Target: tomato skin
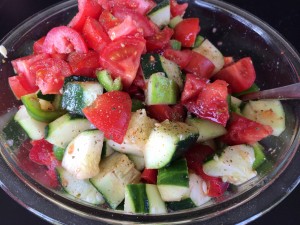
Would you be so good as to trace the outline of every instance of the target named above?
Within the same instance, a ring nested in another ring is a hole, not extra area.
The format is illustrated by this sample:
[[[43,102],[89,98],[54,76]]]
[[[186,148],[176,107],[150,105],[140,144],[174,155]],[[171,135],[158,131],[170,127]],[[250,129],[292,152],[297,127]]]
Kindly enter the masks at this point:
[[[76,52],[83,53],[87,53],[88,49],[86,44],[83,38],[80,33],[73,29],[69,27],[65,26],[59,26],[51,29],[47,34],[43,44],[45,54],[46,53],[50,53],[48,54],[57,53],[66,53],[66,54],[70,53],[75,50]]]
[[[101,67],[108,70],[111,74],[113,78],[121,77],[122,83],[126,90],[132,83],[136,76],[140,63],[140,59],[141,55],[144,51],[145,47],[145,40],[140,38],[128,37],[123,37],[113,41],[104,47],[102,52],[100,55],[100,63]]]
[[[227,189],[229,185],[228,183],[222,181],[222,179],[218,177],[213,177],[205,174],[203,170],[203,163],[206,158],[211,155],[214,154],[214,150],[212,149],[208,146],[200,144],[196,143],[198,144],[193,145],[185,154],[185,157],[187,161],[188,168],[193,171],[203,179],[204,179],[207,185],[207,189],[208,189],[207,195],[213,197],[218,197],[222,195]]]
[[[58,182],[56,174],[55,167],[60,165],[60,163],[55,157],[52,149],[53,145],[48,142],[44,139],[39,140],[31,141],[32,147],[29,153],[29,159],[37,164],[46,166],[48,170],[46,172],[50,178],[51,180],[50,184],[53,188],[54,187],[58,186]]]
[[[82,29],[87,18],[87,17],[96,18],[94,19],[99,18],[100,15],[102,11],[102,9],[101,5],[98,4],[97,0],[78,0],[78,12],[69,23],[68,26],[80,32]]]
[[[99,21],[102,26],[107,33],[108,31],[108,30],[120,24],[122,21],[115,17],[112,13],[107,10],[103,10],[99,18]]]
[[[82,33],[85,39],[88,46],[89,47],[98,52],[100,52],[109,42],[110,44],[110,39],[107,34],[103,27],[101,25],[97,20],[90,17],[89,16],[86,20],[82,30]]]
[[[186,10],[188,6],[188,3],[178,4],[176,0],[170,0],[170,5],[171,13],[172,17],[181,16],[183,16],[184,15]]]
[[[42,53],[44,54],[31,55],[19,58],[16,59],[11,62],[14,69],[17,73],[18,74],[23,74],[26,78],[31,88],[36,88],[36,76],[35,71],[32,71],[31,66],[37,61],[49,58],[50,56],[47,54]]]
[[[114,141],[121,144],[122,143],[128,127],[131,116],[131,112],[132,102],[128,93],[119,91],[114,91],[108,92],[98,96],[91,106],[84,108],[83,111],[88,120],[100,130],[103,132],[105,137]]]
[[[228,83],[232,93],[237,93],[246,90],[252,86],[256,78],[256,74],[252,61],[250,57],[245,57],[236,62],[229,65],[224,68],[214,75],[214,78],[224,80]]]
[[[24,95],[30,94],[36,92],[38,89],[38,87],[32,87],[29,85],[27,80],[25,76],[21,74],[18,75],[14,76],[8,78],[9,85],[16,98],[19,99]]]
[[[146,36],[146,41],[147,51],[159,51],[165,49],[169,47],[169,43],[172,36],[174,32],[173,29],[170,28],[166,26],[162,31],[160,31],[156,32],[153,36],[147,37]]]
[[[157,183],[157,179],[158,171],[157,169],[147,169],[145,168],[142,173],[141,176],[141,180],[146,183],[151,184],[155,184]]]
[[[185,121],[186,116],[186,112],[182,104],[177,104],[173,106],[165,105],[153,105],[147,106],[147,111],[149,114],[149,116],[159,121],[160,122],[162,122],[167,119],[171,121],[178,121],[182,122]]]
[[[135,11],[122,8],[118,7],[114,7],[113,10],[113,15],[121,21],[125,20],[126,17],[130,16],[135,23],[137,28],[142,29],[142,34],[143,32],[144,37],[150,37],[154,35],[157,30],[156,31],[155,26],[153,26],[151,21],[146,17],[140,14]]]
[[[196,52],[192,51],[191,50],[191,54],[192,56],[189,62],[184,68],[185,71],[198,75],[200,77],[206,78],[208,79],[211,77],[215,67],[213,63],[208,59],[202,55]]]
[[[127,16],[123,21],[123,22],[116,26],[110,29],[109,28],[108,34],[111,40],[114,40],[123,36],[132,36],[139,35],[139,33],[140,33],[142,37],[142,31],[139,29],[138,28],[135,21],[134,22],[130,16]]]
[[[224,64],[223,68],[228,66],[234,63],[234,58],[231,56],[226,56],[228,57],[224,57]]]
[[[67,59],[67,62],[68,60],[73,75],[79,75],[95,77],[95,70],[100,67],[99,59],[99,55],[97,52],[93,51],[89,51],[88,53],[80,53],[74,52],[70,53]]]
[[[180,68],[180,69],[184,69],[189,63],[192,57],[192,51],[190,50],[178,50],[170,49],[171,48],[164,50],[163,55],[166,58],[176,63]]]
[[[98,4],[102,6],[104,9],[108,10],[112,10],[116,7],[123,8],[127,9],[132,10],[142,15],[144,15],[157,5],[156,4],[154,1],[150,0],[98,0]]]
[[[198,95],[197,100],[189,101],[184,104],[188,110],[190,112],[194,114],[200,118],[209,120],[216,123],[220,124],[225,127],[227,122],[229,118],[229,109],[227,99],[228,94],[227,85],[228,85],[225,81],[217,80],[212,83],[207,84]]]
[[[63,60],[56,58],[48,58],[46,59],[42,59],[38,61],[31,65],[30,70],[35,74],[36,78],[36,83],[39,88],[43,94],[59,94],[64,82],[64,78],[69,76],[72,74],[71,71],[69,64]]]
[[[193,74],[187,74],[186,77],[186,79],[183,91],[181,95],[181,102],[184,103],[185,103],[191,100],[194,101],[198,96],[202,90],[206,85],[208,82],[208,80],[201,78]]]
[[[174,29],[174,38],[179,41],[180,41],[183,47],[193,47],[194,44],[198,33],[200,32],[199,18],[186,18],[188,19],[183,19],[182,21],[178,23]]]
[[[231,145],[246,144],[252,144],[263,139],[264,138],[272,134],[272,129],[270,126],[264,125],[248,119],[235,113],[232,113],[231,118],[231,119],[228,126],[227,127],[227,131],[228,131],[225,135],[221,137],[221,140],[227,144]]]

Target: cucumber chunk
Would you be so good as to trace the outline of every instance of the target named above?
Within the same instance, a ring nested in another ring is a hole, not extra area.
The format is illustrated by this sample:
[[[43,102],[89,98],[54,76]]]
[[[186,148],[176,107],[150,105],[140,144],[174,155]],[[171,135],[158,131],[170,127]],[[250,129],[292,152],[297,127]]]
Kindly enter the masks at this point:
[[[103,87],[97,82],[93,81],[79,82],[75,81],[73,82],[69,82],[64,85],[63,90],[62,100],[61,105],[62,103],[62,108],[70,112],[75,114],[84,115],[82,111],[83,108],[88,106],[92,104],[92,103],[97,97],[97,96],[102,94],[103,92]]]
[[[164,73],[159,72],[159,73],[152,74],[149,80],[147,88],[145,92],[146,99],[146,103],[147,105],[166,104],[176,104],[179,93],[178,87],[176,83],[172,80],[164,76]]]
[[[138,213],[142,213],[157,214],[166,213],[167,211],[165,204],[161,198],[156,185],[150,184],[130,184],[132,185],[127,185],[125,191],[125,199],[124,210],[125,212]]]
[[[227,130],[221,125],[208,120],[197,118],[187,118],[186,121],[186,123],[198,129],[199,135],[197,142],[202,142],[213,139],[217,137],[221,136],[227,133]]]
[[[27,134],[32,140],[39,140],[45,137],[45,128],[47,125],[47,123],[35,120],[29,114],[25,106],[23,104],[19,109],[14,118],[15,121],[19,123],[19,124],[24,130]]]
[[[175,16],[177,17],[173,17],[170,21],[169,23],[169,27],[174,29],[178,23],[179,23],[184,19],[180,16]]]
[[[64,168],[60,167],[56,167],[56,170],[58,175],[58,179],[64,191],[77,199],[78,199],[85,202],[96,205],[102,204],[105,202],[104,199],[100,193],[93,187],[88,180],[81,180],[77,179],[64,169]]]
[[[167,202],[178,201],[182,200],[189,197],[190,192],[189,185],[189,180],[187,163],[185,159],[181,159],[171,163],[169,166],[162,168],[158,170],[157,182],[157,186],[161,196],[163,200]]]
[[[131,114],[131,119],[123,141],[121,145],[117,143],[112,140],[108,140],[107,143],[110,146],[115,150],[123,153],[136,155],[139,156],[143,156],[143,154],[145,147],[147,141],[152,130],[155,126],[154,123],[155,125],[156,120],[152,119],[146,115],[146,113],[145,109],[141,109]]]
[[[229,146],[223,150],[220,156],[216,155],[208,161],[203,164],[203,171],[208,175],[216,177],[222,177],[222,181],[228,182],[235,185],[239,185],[247,181],[256,176],[256,172],[253,168],[253,164],[255,160],[255,155],[253,147],[246,145],[237,145],[233,146]]]
[[[157,123],[155,127],[152,131],[146,144],[144,152],[145,163],[145,167],[151,169],[157,169],[162,168],[170,163],[174,160],[181,156],[193,143],[195,143],[199,135],[197,129],[184,123],[180,122],[173,122],[166,120],[161,123]]]
[[[199,47],[193,49],[193,51],[195,51],[200,54],[204,56],[208,59],[215,65],[215,70],[214,68],[213,74],[217,73],[219,71],[223,68],[224,64],[224,58],[221,52],[207,39],[205,39],[201,44]]]
[[[279,100],[259,100],[257,101],[249,101],[245,106],[242,112],[244,116],[251,120],[253,120],[257,122],[262,124],[271,126],[273,130],[273,131],[272,135],[277,136],[279,136],[285,129],[285,115],[282,104]]]
[[[62,161],[62,167],[64,168],[77,179],[87,179],[93,177],[99,173],[99,166],[102,148],[103,147],[104,133],[98,130],[88,130],[82,132],[71,141],[67,147]]]
[[[170,5],[170,0],[165,0],[157,4],[148,14],[148,16],[152,22],[153,22],[160,28],[169,24],[171,16]]]
[[[45,137],[47,141],[57,146],[62,148],[66,148],[69,143],[80,133],[85,130],[91,129],[95,128],[94,127],[87,119],[69,114],[66,114],[52,122],[47,125],[45,129]]]
[[[108,204],[109,204],[111,208],[116,209],[119,204],[124,200],[125,196],[125,187],[127,184],[136,183],[140,180],[140,172],[136,170],[132,161],[130,161],[128,157],[124,154],[116,152],[102,160],[99,166],[99,171],[100,171],[97,175],[90,179],[90,181],[97,189],[103,196]]]

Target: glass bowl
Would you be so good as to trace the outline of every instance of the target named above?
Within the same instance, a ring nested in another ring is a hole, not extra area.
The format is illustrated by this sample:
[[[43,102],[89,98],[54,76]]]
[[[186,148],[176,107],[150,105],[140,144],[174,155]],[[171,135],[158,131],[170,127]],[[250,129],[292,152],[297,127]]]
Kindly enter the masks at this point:
[[[205,221],[205,224],[227,224],[246,223],[256,218],[276,205],[294,189],[299,182],[299,172],[297,163],[300,159],[299,144],[299,129],[300,105],[298,101],[284,101],[283,103],[286,114],[286,131],[279,137],[271,137],[264,140],[268,162],[261,168],[257,177],[238,187],[233,188],[225,195],[201,207],[162,215],[134,215],[93,206],[77,202],[69,198],[60,191],[51,189],[44,176],[45,168],[32,163],[28,158],[28,144],[25,140],[22,147],[17,149],[12,146],[11,140],[6,140],[2,130],[8,120],[12,117],[20,103],[16,100],[9,88],[7,78],[14,74],[10,61],[14,59],[31,53],[33,42],[48,32],[52,27],[68,23],[77,11],[76,0],[70,0],[61,3],[33,16],[24,22],[6,36],[0,44],[5,46],[8,52],[8,59],[1,57],[0,77],[2,84],[0,95],[0,131],[1,150],[0,165],[0,186],[19,203],[39,216],[54,224],[99,224],[104,223],[127,224],[148,224],[169,223],[176,224],[197,223]],[[238,57],[251,56],[257,72],[257,84],[263,89],[267,89],[299,82],[300,58],[293,48],[275,31],[262,21],[242,10],[220,1],[214,0],[198,1],[200,0],[189,1],[189,7],[186,16],[191,17],[199,16],[201,23],[201,34],[216,44],[224,55]]]

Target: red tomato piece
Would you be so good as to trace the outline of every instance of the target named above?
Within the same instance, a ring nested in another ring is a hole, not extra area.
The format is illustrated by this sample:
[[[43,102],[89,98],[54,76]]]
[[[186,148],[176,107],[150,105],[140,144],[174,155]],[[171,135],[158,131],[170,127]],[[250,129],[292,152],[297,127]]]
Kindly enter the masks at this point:
[[[231,89],[232,93],[236,93],[241,92],[246,90],[252,86],[256,78],[256,73],[252,61],[250,57],[245,57],[234,63],[224,68],[214,75],[214,78],[224,80],[229,84],[229,88]]]
[[[89,47],[96,51],[100,51],[110,42],[110,38],[108,36],[106,32],[99,22],[95,19],[88,17],[90,18],[87,18],[82,31],[84,37]]]
[[[147,37],[146,36],[146,41],[147,51],[159,51],[169,47],[170,40],[174,32],[173,29],[170,28],[166,26],[162,31],[160,31],[156,32],[153,36]]]
[[[95,70],[100,67],[99,59],[99,55],[97,52],[93,51],[89,51],[88,53],[81,53],[73,52],[69,54],[67,61],[68,61],[71,68],[72,74],[77,75],[91,76],[95,76]]]
[[[128,127],[131,116],[131,112],[132,102],[130,97],[128,93],[119,91],[113,91],[111,92],[107,92],[103,94],[98,96],[91,106],[84,108],[83,111],[88,120],[93,124],[100,130],[104,132],[104,136],[108,139],[110,139],[118,143],[122,143]]]
[[[32,88],[35,88],[36,86],[36,78],[35,71],[31,71],[31,66],[37,61],[46,59],[50,57],[48,54],[38,54],[36,55],[31,55],[19,58],[16,59],[11,62],[14,69],[18,74],[23,74],[26,78],[29,84]]]
[[[188,6],[188,3],[178,4],[176,0],[170,0],[170,5],[171,13],[172,17],[181,16],[183,16],[184,15],[186,10]]]
[[[19,99],[24,95],[25,95],[36,92],[38,89],[38,87],[31,87],[26,78],[24,75],[20,74],[19,75],[13,76],[8,78],[9,85],[16,98]]]
[[[155,29],[157,29],[147,17],[140,14],[135,11],[130,10],[122,8],[116,7],[114,7],[113,14],[116,17],[120,20],[122,21],[126,19],[125,18],[129,16],[131,17],[134,22],[135,20],[136,26],[140,29],[142,29],[142,31],[145,37],[149,37],[154,35],[157,30]]]
[[[100,56],[100,65],[105,69],[109,70],[113,78],[121,77],[122,81],[124,87],[127,88],[131,85],[136,76],[140,63],[140,58],[145,48],[145,41],[140,38],[134,38],[124,37],[116,40],[110,43],[104,47],[102,52]]]
[[[182,69],[183,69],[187,66],[190,61],[192,57],[192,51],[190,50],[181,50],[167,49],[163,52],[163,56],[168,59],[174,62]]]
[[[107,33],[108,31],[108,30],[120,24],[122,21],[117,18],[111,13],[107,10],[103,10],[99,18],[99,21],[102,26]]]
[[[204,179],[207,185],[207,189],[208,189],[207,195],[213,197],[218,197],[222,195],[227,189],[229,185],[228,183],[223,182],[221,178],[217,177],[212,177],[208,175],[205,174],[203,170],[203,163],[206,158],[211,155],[214,154],[214,150],[212,149],[208,146],[199,144],[195,144],[185,153],[185,157],[187,161],[188,168],[193,171],[203,179]]]
[[[165,105],[153,105],[147,106],[147,109],[149,116],[159,121],[159,122],[163,122],[165,120],[175,121],[179,121],[183,122],[185,120],[186,116],[186,112],[182,104],[177,104],[173,106]]]
[[[64,82],[64,78],[71,75],[71,70],[69,64],[63,60],[56,58],[46,58],[48,59],[43,59],[35,62],[30,68],[33,73],[33,70],[36,77],[36,83],[39,88],[43,94],[59,94]]]
[[[270,126],[261,124],[254,121],[248,119],[235,113],[233,113],[232,112],[231,119],[228,126],[227,125],[227,130],[228,132],[223,136],[222,136],[221,140],[227,144],[231,145],[246,144],[252,144],[263,139],[264,138],[272,134],[272,129]]]
[[[202,55],[194,51],[191,51],[192,56],[189,63],[185,66],[184,70],[188,71],[187,72],[195,74],[199,76],[200,77],[209,79],[211,77],[215,67],[213,63],[208,59]]]
[[[193,101],[197,98],[199,94],[206,85],[208,82],[208,80],[201,78],[193,74],[187,74],[186,77],[185,85],[183,91],[181,95],[181,102],[184,103],[188,102],[189,100]]]
[[[141,175],[141,180],[146,183],[151,184],[155,184],[157,183],[157,179],[158,171],[157,169],[144,169]]]
[[[73,18],[69,23],[68,26],[80,32],[82,29],[87,18],[88,17],[95,18],[95,19],[99,18],[100,15],[102,11],[102,9],[101,5],[98,4],[97,0],[78,0],[78,9],[79,11]]]
[[[135,34],[142,33],[141,29],[138,29],[136,22],[132,20],[133,19],[129,16],[127,16],[123,21],[123,22],[116,26],[110,29],[109,28],[108,34],[111,40],[114,40],[123,36],[135,36]]]
[[[197,36],[200,31],[199,19],[197,18],[186,18],[188,19],[183,19],[182,21],[178,23],[174,29],[174,38],[179,41],[180,41],[183,47],[192,47],[194,44]]]
[[[107,10],[111,10],[115,7],[124,8],[132,10],[142,15],[144,15],[156,6],[156,4],[154,1],[150,0],[98,0],[98,2],[103,8]]]
[[[29,154],[29,158],[34,162],[41,165],[47,165],[45,166],[51,165],[52,159],[54,157],[52,147],[53,149],[53,145],[45,140],[46,139],[40,139],[42,140],[38,140],[32,141],[32,147]]]
[[[47,34],[43,44],[45,53],[66,53],[66,54],[70,53],[74,51],[81,53],[86,53],[88,50],[87,46],[83,38],[80,33],[73,29],[69,27],[65,26],[59,26],[51,29]]]
[[[183,104],[187,107],[188,111],[194,114],[198,117],[203,119],[207,119],[214,122],[220,124],[225,127],[227,122],[229,118],[229,111],[227,99],[228,93],[227,86],[228,84],[224,81],[220,80],[216,80],[215,82],[207,84],[202,90],[199,94],[196,101],[189,101]]]
[[[132,85],[134,85],[143,90],[146,88],[146,84],[142,73],[143,73],[141,67],[139,67],[137,74],[134,80],[133,81]]]

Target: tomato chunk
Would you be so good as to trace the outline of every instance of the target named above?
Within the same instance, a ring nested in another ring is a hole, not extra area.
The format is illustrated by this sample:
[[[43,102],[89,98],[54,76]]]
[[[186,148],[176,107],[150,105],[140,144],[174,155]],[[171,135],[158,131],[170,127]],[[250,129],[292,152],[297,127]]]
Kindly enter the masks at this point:
[[[206,158],[211,155],[214,154],[214,150],[212,149],[208,146],[199,144],[195,144],[185,153],[185,157],[187,161],[188,168],[193,171],[203,179],[204,179],[207,185],[207,195],[213,197],[218,197],[222,195],[227,189],[229,185],[229,183],[223,182],[221,178],[217,177],[213,177],[205,174],[203,170],[203,163]]]
[[[31,87],[28,82],[25,76],[21,74],[14,76],[8,78],[9,85],[16,98],[19,99],[24,95],[30,94],[36,92],[38,89],[38,87]]]
[[[76,52],[83,53],[87,53],[88,49],[86,44],[80,33],[79,33],[75,30],[69,27],[65,26],[59,26],[51,29],[47,34],[43,45],[45,54],[46,53],[66,53],[66,54],[70,53],[75,50]]]
[[[121,20],[120,20],[113,15],[112,13],[107,10],[103,10],[99,18],[99,21],[102,26],[105,30],[107,33],[108,31],[108,30],[120,24],[121,22]]]
[[[261,124],[254,121],[248,119],[235,113],[233,113],[232,112],[231,119],[227,128],[227,133],[221,138],[223,142],[230,145],[247,144],[252,144],[263,139],[264,138],[272,134],[272,129],[270,126]]]
[[[250,57],[245,57],[236,62],[229,65],[224,68],[214,75],[214,78],[224,80],[229,84],[229,88],[231,89],[232,93],[236,93],[241,92],[246,90],[252,86],[256,78],[256,74],[252,61]]]
[[[186,10],[188,6],[188,3],[178,4],[176,0],[170,0],[170,4],[171,12],[172,17],[181,16],[183,16],[184,15]]]
[[[203,119],[207,119],[214,122],[220,124],[225,127],[227,122],[229,118],[229,111],[227,99],[228,93],[227,86],[229,85],[225,81],[217,80],[212,83],[207,84],[202,90],[199,94],[197,100],[191,101],[184,103],[188,110],[190,112]]]
[[[181,95],[181,102],[184,103],[185,103],[191,100],[194,101],[198,96],[202,90],[206,85],[208,82],[208,80],[201,78],[193,74],[187,74],[186,77],[185,85],[183,91]]]
[[[179,121],[183,122],[185,120],[186,116],[186,112],[182,104],[177,104],[173,106],[165,105],[153,105],[147,106],[147,110],[149,114],[149,116],[159,121],[160,122],[162,122],[167,119],[171,121]]]
[[[124,87],[127,88],[131,85],[136,76],[140,63],[140,58],[145,48],[145,43],[144,39],[138,38],[123,37],[116,40],[110,43],[104,47],[101,55],[100,56],[100,65],[105,69],[109,70],[113,78],[121,77],[122,82]]]
[[[87,18],[82,31],[84,37],[86,41],[88,46],[94,50],[99,52],[110,42],[110,38],[108,36],[106,32],[99,22],[95,19],[88,17],[90,18]]]
[[[145,182],[146,183],[152,184],[156,184],[157,182],[157,178],[158,170],[156,169],[144,169],[141,175],[141,180]]]
[[[48,59],[43,59],[35,62],[31,67],[31,71],[35,73],[36,79],[36,83],[39,88],[43,94],[59,94],[64,82],[64,78],[71,75],[71,70],[69,64],[63,60],[56,58],[46,58]]]
[[[183,19],[182,21],[178,23],[174,29],[174,38],[179,41],[180,41],[183,47],[191,47],[194,45],[197,35],[200,31],[199,19],[197,18],[186,18],[188,19]]]
[[[70,53],[67,59],[71,68],[72,74],[74,75],[78,75],[91,76],[95,77],[95,70],[100,67],[99,59],[99,55],[97,52],[93,51],[89,51],[88,53],[80,53],[74,52]]]
[[[128,127],[131,116],[131,112],[132,102],[129,95],[125,92],[117,91],[113,91],[111,92],[107,92],[103,94],[98,96],[91,106],[84,108],[83,111],[88,120],[93,124],[100,130],[104,132],[104,136],[108,139],[110,139],[118,143],[122,143]]]
[[[208,59],[204,56],[196,52],[192,51],[191,52],[192,56],[189,62],[184,68],[185,71],[195,74],[201,77],[209,79],[211,77],[215,67],[213,63]]]
[[[86,19],[89,17],[93,18],[98,19],[102,11],[102,9],[101,5],[98,4],[97,0],[78,0],[78,8],[79,12],[75,15],[68,25],[70,27],[80,32],[82,29],[84,25]]]
[[[147,37],[146,38],[147,43],[146,41],[147,50],[150,51],[157,51],[165,49],[168,47],[169,47],[169,43],[172,36],[174,32],[173,29],[169,28],[170,27],[166,27],[161,31],[156,32],[153,36]]]
[[[183,69],[188,65],[191,60],[192,56],[192,51],[190,50],[181,50],[167,49],[163,52],[163,56],[168,59],[174,62],[182,69]]]
[[[139,30],[137,26],[135,21],[129,16],[127,16],[122,23],[110,29],[109,28],[108,34],[111,40],[113,40],[119,38],[123,36],[135,36],[135,34],[141,33],[141,37],[142,35],[142,31],[139,32]]]

